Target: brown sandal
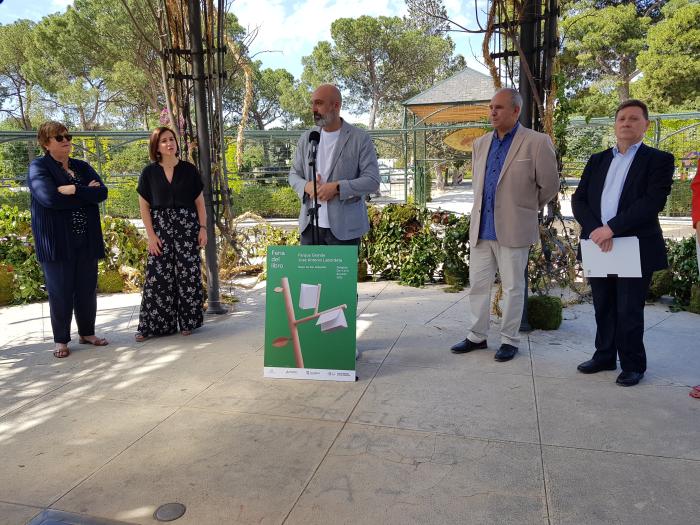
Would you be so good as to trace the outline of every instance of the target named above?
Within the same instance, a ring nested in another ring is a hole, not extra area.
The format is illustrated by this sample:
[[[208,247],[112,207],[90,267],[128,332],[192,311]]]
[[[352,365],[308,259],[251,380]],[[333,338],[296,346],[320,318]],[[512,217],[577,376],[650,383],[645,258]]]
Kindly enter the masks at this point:
[[[138,331],[135,335],[135,341],[137,342],[141,342],[145,341],[148,337],[143,334],[139,332]]]
[[[181,335],[184,336],[190,336],[192,333],[192,331],[190,330],[181,330]]]
[[[53,353],[54,357],[59,358],[65,358],[69,356],[70,355],[70,351],[67,346],[64,348],[58,348],[53,351]]]
[[[90,344],[96,346],[105,346],[109,344],[108,341],[104,338],[97,338],[93,341],[80,337],[79,342],[79,344]]]

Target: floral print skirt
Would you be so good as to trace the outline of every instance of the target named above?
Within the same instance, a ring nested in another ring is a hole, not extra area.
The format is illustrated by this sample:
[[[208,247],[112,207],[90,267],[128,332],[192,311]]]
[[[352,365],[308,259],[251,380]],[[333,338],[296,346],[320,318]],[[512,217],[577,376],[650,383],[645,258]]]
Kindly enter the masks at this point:
[[[199,226],[197,213],[194,209],[180,208],[167,208],[165,209],[152,209],[151,214],[154,231],[162,243],[162,252],[160,256],[148,255],[143,293],[139,319],[138,332],[145,336],[152,336],[172,334],[180,330],[192,330],[203,325],[203,286],[201,276],[201,261],[198,245]]]

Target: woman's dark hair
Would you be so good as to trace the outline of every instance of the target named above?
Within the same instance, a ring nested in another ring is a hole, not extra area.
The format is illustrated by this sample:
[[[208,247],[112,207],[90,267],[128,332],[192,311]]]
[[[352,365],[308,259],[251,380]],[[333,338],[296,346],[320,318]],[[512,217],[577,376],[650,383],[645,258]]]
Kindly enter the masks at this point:
[[[171,128],[165,126],[161,126],[154,129],[150,137],[149,142],[149,156],[152,161],[156,162],[161,160],[161,155],[158,151],[158,146],[162,135],[167,132],[171,132],[176,142],[176,155],[179,155],[180,152],[179,145],[177,142],[177,137]]]

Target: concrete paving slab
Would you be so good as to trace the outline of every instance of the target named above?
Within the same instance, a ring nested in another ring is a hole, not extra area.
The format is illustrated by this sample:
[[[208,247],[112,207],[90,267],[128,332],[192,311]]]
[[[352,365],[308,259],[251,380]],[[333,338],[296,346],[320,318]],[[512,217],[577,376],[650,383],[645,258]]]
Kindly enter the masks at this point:
[[[366,363],[373,363],[378,364],[382,363],[391,349],[397,342],[406,325],[402,323],[390,322],[379,320],[369,320],[359,319],[356,321],[357,343],[357,349],[359,353],[359,362]]]
[[[357,372],[359,380],[355,382],[337,382],[273,379],[263,377],[263,354],[260,354],[245,359],[221,379],[194,398],[186,405],[191,408],[202,408],[224,413],[239,412],[336,421],[345,421],[361,396],[379,365],[367,363],[358,363]]]
[[[76,374],[80,373],[79,362],[71,356],[67,359],[56,359],[52,354],[52,345],[44,343],[38,343],[17,346],[0,351],[0,387],[32,394],[42,394],[59,387],[76,378]]]
[[[341,423],[315,421],[242,414],[221,414],[188,409],[184,408],[56,503],[54,507],[65,511],[85,513],[112,519],[153,525],[152,513],[160,505],[169,501],[186,504],[187,510],[183,517],[177,520],[178,525],[190,525],[236,523],[279,523],[289,511],[340,430]]]
[[[408,523],[425,524],[541,524],[545,515],[542,473],[538,446],[500,443],[394,429],[348,425],[343,431],[306,489],[286,522],[290,524],[354,524],[359,523],[404,524]]]
[[[367,320],[380,319],[384,321],[402,322],[408,324],[425,324],[452,306],[457,299],[451,294],[444,293],[445,285],[429,285],[422,288],[413,288],[390,282],[382,291],[360,314],[358,318]]]
[[[420,430],[472,437],[534,443],[538,441],[537,425],[531,377],[524,375],[488,373],[478,370],[421,368],[390,365],[384,364],[351,415],[350,422],[393,427],[411,430]]]
[[[560,343],[553,339],[548,343],[530,341],[534,373],[534,376],[566,379],[577,378],[583,379],[584,376],[577,371],[577,365],[592,358],[594,349],[576,350],[573,343],[566,344]],[[645,385],[681,386],[678,382],[673,380],[673,376],[663,372],[652,365],[645,375],[644,380]],[[614,383],[621,370],[618,362],[618,369],[614,371],[605,371],[585,376],[586,380],[593,382],[598,381],[608,383]]]
[[[665,458],[551,447],[544,447],[543,457],[549,500],[551,523],[559,525],[608,525],[612,523],[622,525],[686,525],[698,522],[700,514],[700,499],[697,494],[700,483],[700,462]]]
[[[32,391],[13,390],[2,388],[0,388],[0,417],[12,411],[16,410],[38,398],[41,394],[36,391],[32,392]]]
[[[613,382],[590,381],[588,376],[579,375],[569,379],[535,378],[537,389],[537,399],[542,442],[546,444],[598,450],[643,454],[700,460],[700,448],[697,443],[700,432],[700,402],[688,396],[688,388],[682,387],[649,385],[644,383],[634,387],[620,387]]]
[[[222,353],[218,356],[206,355],[207,349],[194,350],[173,344],[160,346],[159,352],[143,352],[133,351],[123,352],[117,360],[110,360],[56,390],[53,394],[93,399],[109,399],[117,401],[135,401],[145,404],[151,403],[163,406],[180,406],[218,380],[239,363],[243,357],[234,353]]]
[[[500,338],[496,332],[489,333],[489,348],[458,355],[451,353],[450,347],[464,338],[464,334],[454,330],[443,329],[428,325],[419,326],[413,325],[406,328],[385,361],[387,365],[413,366],[427,368],[444,368],[458,370],[502,373],[531,375],[531,369],[526,336],[521,340],[519,352],[514,359],[506,363],[501,363],[494,360],[494,355],[500,344]]]
[[[0,502],[0,522],[3,525],[26,525],[33,517],[41,512],[41,509],[28,506],[12,504],[10,503]]]
[[[19,410],[0,418],[0,446],[3,452],[0,456],[0,501],[46,507],[87,476],[91,474],[150,430],[173,412],[162,407],[144,406],[108,401],[93,401],[65,396],[48,395],[23,407]]]

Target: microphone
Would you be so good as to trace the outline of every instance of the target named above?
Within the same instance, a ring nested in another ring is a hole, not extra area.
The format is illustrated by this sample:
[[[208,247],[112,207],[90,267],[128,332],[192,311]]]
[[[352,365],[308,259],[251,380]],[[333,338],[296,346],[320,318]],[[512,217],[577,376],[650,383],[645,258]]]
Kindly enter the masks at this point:
[[[315,130],[310,132],[309,137],[310,148],[309,153],[310,159],[312,162],[316,160],[318,146],[320,139],[320,133]]]

